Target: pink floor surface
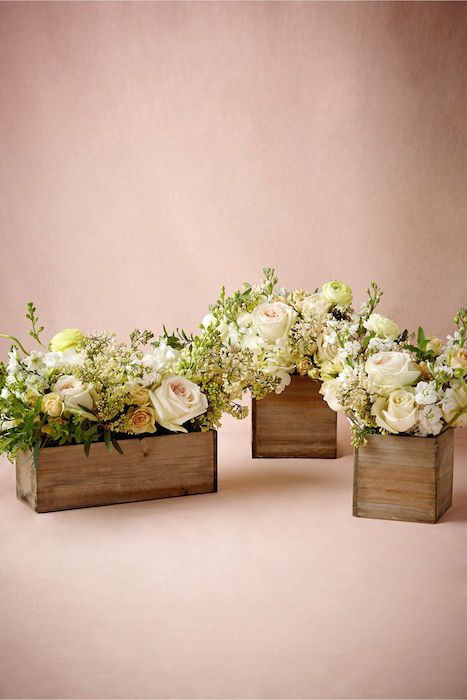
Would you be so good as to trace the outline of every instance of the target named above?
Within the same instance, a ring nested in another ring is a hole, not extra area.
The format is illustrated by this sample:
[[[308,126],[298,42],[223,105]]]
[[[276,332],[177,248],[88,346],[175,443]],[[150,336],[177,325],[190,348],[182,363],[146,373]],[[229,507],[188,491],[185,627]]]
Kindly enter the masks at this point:
[[[466,698],[467,684],[467,436],[457,436],[453,506],[437,526],[359,519],[351,516],[352,462],[344,425],[340,435],[340,457],[334,461],[250,460],[249,424],[227,421],[219,437],[219,494],[37,515],[15,500],[14,468],[5,461],[0,464],[0,691],[3,698]]]

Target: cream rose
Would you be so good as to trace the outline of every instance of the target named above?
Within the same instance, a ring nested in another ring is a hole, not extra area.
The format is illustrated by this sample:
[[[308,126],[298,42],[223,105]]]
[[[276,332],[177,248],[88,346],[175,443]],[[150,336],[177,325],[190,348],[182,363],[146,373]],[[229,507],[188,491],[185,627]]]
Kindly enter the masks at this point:
[[[446,391],[442,403],[443,416],[447,422],[453,420],[456,415],[458,415],[457,419],[451,425],[458,427],[467,426],[467,390],[460,381],[454,381]]]
[[[460,369],[466,371],[467,369],[467,348],[461,348],[456,351],[452,352],[449,357],[449,365],[454,369]]]
[[[76,346],[85,336],[77,329],[71,328],[69,329],[65,329],[56,334],[51,340],[49,344],[49,347],[52,352],[63,352]]]
[[[125,426],[128,431],[134,434],[154,433],[158,430],[155,425],[156,417],[155,410],[149,406],[140,406],[135,408],[131,408],[127,413],[125,419]]]
[[[366,329],[372,331],[378,336],[385,338],[394,340],[396,338],[400,335],[400,328],[394,321],[381,315],[373,312],[363,324]]]
[[[433,336],[427,338],[426,351],[431,352],[434,356],[438,356],[441,352],[443,348],[444,343],[441,339]]]
[[[315,293],[308,296],[301,302],[301,309],[302,313],[305,318],[311,318],[322,315],[328,311],[331,305],[331,303],[320,293]]]
[[[329,379],[331,380],[324,381],[321,386],[319,392],[323,397],[326,402],[333,411],[338,412],[344,410],[344,409],[340,403],[337,394],[338,390],[340,387],[340,382],[336,379]]]
[[[352,291],[347,285],[340,281],[335,280],[323,284],[322,289],[322,295],[327,302],[331,305],[336,305],[346,307],[350,305],[352,301]]]
[[[415,425],[417,418],[417,409],[415,404],[414,389],[410,388],[406,389],[397,389],[391,392],[387,398],[378,398],[373,405],[372,412],[379,427],[391,433],[401,433],[408,432]]]
[[[59,417],[62,415],[64,408],[64,404],[60,397],[57,393],[50,393],[45,395],[42,399],[42,411],[51,417]]]
[[[208,406],[207,398],[196,384],[185,378],[178,376],[173,376],[163,380],[159,387],[153,392],[149,392],[152,404],[155,410],[157,422],[166,429],[177,432],[188,432],[182,425],[187,421],[200,415],[206,411]]]
[[[60,377],[53,387],[53,390],[65,404],[65,409],[78,409],[82,408],[92,410],[94,403],[91,384],[86,386],[81,381],[73,375],[65,375]]]
[[[275,343],[285,338],[288,334],[292,326],[297,318],[297,314],[293,308],[284,302],[273,302],[271,303],[263,303],[257,306],[251,314],[254,326],[263,339],[270,343]]]
[[[415,364],[407,353],[395,351],[380,351],[369,357],[365,364],[365,369],[368,376],[368,384],[370,389],[376,393],[381,393],[386,395],[396,389],[413,384],[420,377],[420,372]]]
[[[129,392],[129,403],[133,403],[140,406],[146,406],[150,404],[150,398],[148,389],[137,385],[131,388]]]

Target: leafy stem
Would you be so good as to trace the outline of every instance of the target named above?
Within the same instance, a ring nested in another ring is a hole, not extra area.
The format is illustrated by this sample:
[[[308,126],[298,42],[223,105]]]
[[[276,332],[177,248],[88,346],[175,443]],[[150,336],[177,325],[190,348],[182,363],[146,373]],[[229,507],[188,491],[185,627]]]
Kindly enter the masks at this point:
[[[27,310],[26,317],[31,323],[31,329],[28,334],[35,339],[40,345],[44,347],[44,346],[39,336],[44,330],[44,326],[39,326],[37,325],[39,321],[38,317],[36,314],[36,308],[33,302],[27,302]]]

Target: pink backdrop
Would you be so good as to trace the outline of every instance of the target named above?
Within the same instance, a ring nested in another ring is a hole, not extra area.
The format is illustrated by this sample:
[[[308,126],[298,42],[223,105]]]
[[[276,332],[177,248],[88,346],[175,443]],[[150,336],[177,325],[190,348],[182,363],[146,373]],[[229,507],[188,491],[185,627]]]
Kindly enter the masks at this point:
[[[466,300],[465,251],[466,210],[467,6],[462,3],[316,3],[4,3],[0,5],[1,228],[2,232],[1,329],[23,333],[23,304],[34,298],[50,335],[62,326],[128,331],[131,327],[195,326],[223,282],[229,289],[259,277],[263,264],[275,265],[285,284],[313,288],[329,277],[346,279],[360,299],[369,280],[376,279],[387,290],[382,310],[409,327],[422,322],[431,333],[447,333],[455,309]]]

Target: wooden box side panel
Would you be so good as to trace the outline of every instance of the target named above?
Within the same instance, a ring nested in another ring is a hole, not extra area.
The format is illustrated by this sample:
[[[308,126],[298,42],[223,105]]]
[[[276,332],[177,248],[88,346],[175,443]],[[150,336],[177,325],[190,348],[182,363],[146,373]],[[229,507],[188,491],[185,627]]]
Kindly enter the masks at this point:
[[[16,487],[17,499],[35,511],[37,507],[37,489],[36,470],[33,463],[33,458],[31,452],[24,451],[19,453],[16,458]]]
[[[36,494],[35,511],[40,512],[153,499],[212,492],[217,489],[217,435],[214,430],[204,433],[195,433],[148,437],[122,441],[123,455],[108,451],[103,443],[99,443],[92,446],[89,458],[85,457],[82,446],[70,446],[45,449],[41,451],[39,465],[36,475]]]
[[[320,384],[305,376],[293,375],[289,386],[280,395],[272,394],[258,401],[252,400],[252,457],[283,458],[335,458],[337,450],[337,414],[328,406],[319,392]]]
[[[369,437],[367,446],[355,451],[354,476],[353,515],[363,517],[434,523],[439,517],[439,438],[425,438],[398,436],[382,436],[374,435]],[[445,474],[442,487],[447,490],[449,483],[449,476]]]
[[[437,469],[437,480],[436,484],[437,492],[437,521],[448,509],[452,503],[453,477],[454,447],[454,431],[451,427],[437,438],[437,453],[436,457]]]

